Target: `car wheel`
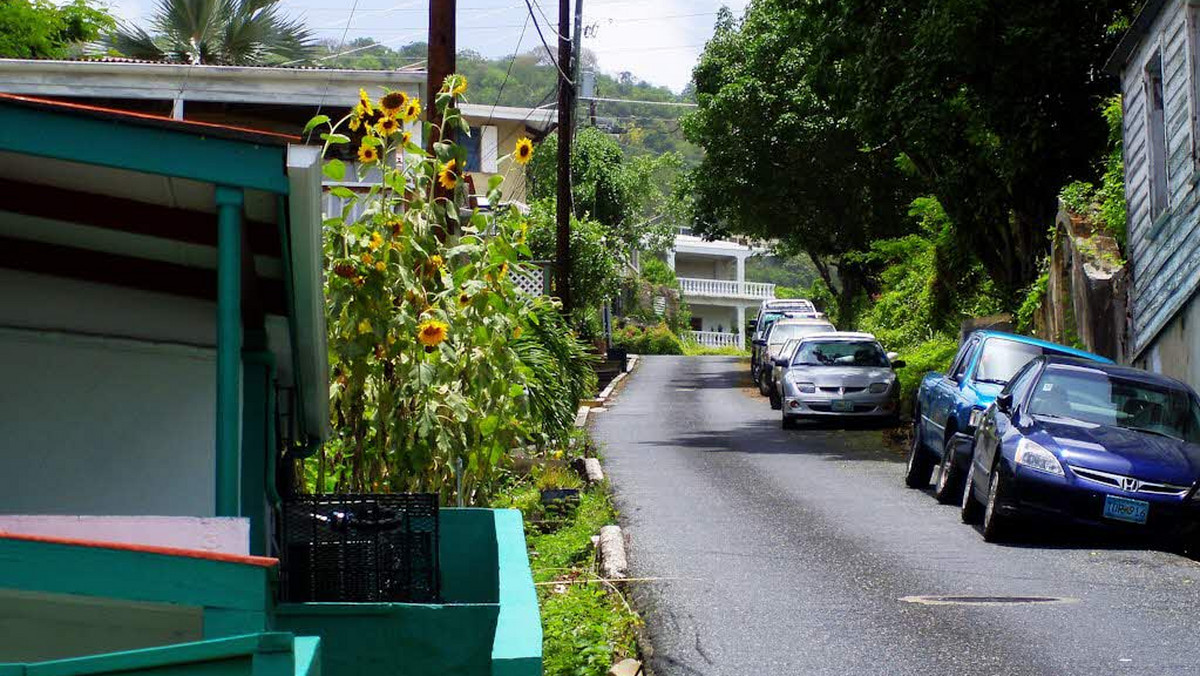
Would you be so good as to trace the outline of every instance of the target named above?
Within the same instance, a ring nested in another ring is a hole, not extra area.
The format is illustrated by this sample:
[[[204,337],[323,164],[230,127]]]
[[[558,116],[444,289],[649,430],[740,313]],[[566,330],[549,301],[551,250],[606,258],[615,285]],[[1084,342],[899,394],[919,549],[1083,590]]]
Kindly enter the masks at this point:
[[[1000,505],[1008,496],[1008,480],[1004,477],[1001,466],[997,464],[992,473],[986,504],[983,516],[983,538],[989,542],[1001,542],[1007,539],[1010,523],[1012,517],[1001,514],[999,510]]]
[[[952,447],[947,447],[943,452],[943,456],[938,475],[938,479],[935,485],[935,497],[940,504],[954,504],[960,500],[962,488],[961,472],[954,461],[954,452]]]
[[[928,487],[933,471],[933,465],[928,452],[920,441],[919,428],[919,414],[914,416],[913,439],[908,460],[905,479],[905,484],[912,489]]]
[[[778,388],[772,388],[769,396],[771,408],[774,410],[782,410],[782,398],[778,391]]]
[[[796,429],[797,425],[797,421],[795,417],[784,414],[781,418],[781,425],[782,429],[787,430],[792,430]]]
[[[964,487],[962,497],[960,517],[962,521],[969,524],[977,522],[982,514],[984,506],[975,498],[974,492],[975,466],[973,461],[970,461],[968,471],[964,483]]]
[[[769,381],[765,374],[759,377],[758,383],[759,389],[762,396],[770,396]]]

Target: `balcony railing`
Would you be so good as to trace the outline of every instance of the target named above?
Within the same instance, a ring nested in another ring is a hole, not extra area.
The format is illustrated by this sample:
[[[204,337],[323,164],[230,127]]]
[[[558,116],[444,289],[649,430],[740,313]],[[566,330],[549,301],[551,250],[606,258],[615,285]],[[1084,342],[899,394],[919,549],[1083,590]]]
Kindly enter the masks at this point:
[[[773,299],[775,285],[767,283],[747,282],[741,282],[734,280],[701,279],[693,278],[679,278],[680,287],[683,294],[697,296],[763,299]]]
[[[736,348],[741,347],[738,334],[734,333],[713,332],[707,331],[690,331],[686,333],[689,338],[704,347],[721,348],[729,347]]]

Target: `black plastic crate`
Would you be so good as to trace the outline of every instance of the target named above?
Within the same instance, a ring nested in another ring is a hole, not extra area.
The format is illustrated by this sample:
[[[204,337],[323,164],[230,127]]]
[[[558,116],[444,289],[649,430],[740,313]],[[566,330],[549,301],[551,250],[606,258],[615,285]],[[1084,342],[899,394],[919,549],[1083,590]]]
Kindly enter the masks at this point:
[[[284,501],[281,523],[281,599],[290,602],[438,602],[440,595],[438,548],[438,502],[436,494],[338,494],[297,496]]]

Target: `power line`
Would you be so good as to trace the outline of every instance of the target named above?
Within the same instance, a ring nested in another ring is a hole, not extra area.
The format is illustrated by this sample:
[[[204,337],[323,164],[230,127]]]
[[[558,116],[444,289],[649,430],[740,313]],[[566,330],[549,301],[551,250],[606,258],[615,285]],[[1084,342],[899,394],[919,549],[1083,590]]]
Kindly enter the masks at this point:
[[[586,100],[604,102],[667,106],[682,107],[687,107],[691,108],[698,107],[698,104],[686,102],[675,102],[657,101],[637,100],[612,98],[594,97],[578,97],[582,100]]]
[[[341,51],[342,47],[344,46],[348,30],[353,18],[358,5],[359,0],[354,0],[349,13],[346,23],[346,28],[341,37],[337,51]],[[326,81],[322,95],[317,108],[316,115],[320,115],[324,102],[327,96],[333,77],[331,73]],[[311,138],[312,129],[308,135]]]
[[[490,123],[495,110],[502,96],[505,86],[511,75],[517,57],[520,52],[520,48],[531,17],[527,14],[521,32],[509,63],[505,77],[498,90],[497,96],[489,114],[488,123]]]
[[[540,25],[533,13],[534,11],[530,0],[524,0],[530,16],[533,20],[533,23],[549,59],[559,73],[568,84],[575,85],[562,69],[554,56],[553,52],[549,47],[542,33]]]

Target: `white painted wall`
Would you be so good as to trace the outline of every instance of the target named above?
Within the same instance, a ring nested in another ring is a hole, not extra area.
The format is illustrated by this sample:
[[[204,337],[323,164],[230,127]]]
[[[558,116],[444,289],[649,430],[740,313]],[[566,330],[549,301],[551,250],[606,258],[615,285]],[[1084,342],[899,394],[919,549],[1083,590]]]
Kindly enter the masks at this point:
[[[209,516],[214,515],[215,431],[215,309],[212,303],[0,269],[0,373],[4,373],[5,387],[0,388],[0,465],[6,468],[5,490],[0,491],[0,514],[170,515]]]
[[[238,555],[249,555],[249,519],[237,517],[135,516],[33,515],[12,515],[0,514],[0,533],[30,535],[96,542],[166,547]]]
[[[701,331],[716,331],[719,324],[725,333],[733,333],[737,331],[737,312],[735,307],[725,307],[706,305],[689,304],[693,318],[701,318]]]

